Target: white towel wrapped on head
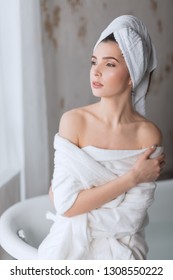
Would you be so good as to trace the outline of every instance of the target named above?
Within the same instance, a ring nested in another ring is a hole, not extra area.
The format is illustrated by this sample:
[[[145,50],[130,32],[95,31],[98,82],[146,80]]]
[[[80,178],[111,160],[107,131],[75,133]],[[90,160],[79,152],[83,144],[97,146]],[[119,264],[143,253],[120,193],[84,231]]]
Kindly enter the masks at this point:
[[[150,73],[155,69],[157,65],[156,52],[155,48],[152,42],[146,27],[143,22],[134,16],[130,15],[124,15],[119,17],[112,21],[102,33],[94,48],[95,49],[99,43],[111,34],[113,34],[121,50],[126,62],[129,71],[133,86],[132,99],[133,105],[136,111],[140,113],[141,115],[145,115],[145,99],[149,83]]]

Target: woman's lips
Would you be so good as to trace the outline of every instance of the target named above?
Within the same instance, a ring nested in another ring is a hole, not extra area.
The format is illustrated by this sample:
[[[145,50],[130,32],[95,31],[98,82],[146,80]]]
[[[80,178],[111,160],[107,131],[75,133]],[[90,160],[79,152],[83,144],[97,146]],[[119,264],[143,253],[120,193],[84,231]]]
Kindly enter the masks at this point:
[[[98,82],[92,82],[92,87],[95,88],[99,88],[103,87],[103,84],[102,84]]]

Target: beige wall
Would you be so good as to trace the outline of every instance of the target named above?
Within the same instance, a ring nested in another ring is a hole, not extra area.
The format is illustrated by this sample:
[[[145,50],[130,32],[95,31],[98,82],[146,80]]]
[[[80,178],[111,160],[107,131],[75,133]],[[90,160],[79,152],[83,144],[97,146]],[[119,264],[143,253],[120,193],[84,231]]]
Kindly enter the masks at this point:
[[[173,117],[173,109],[172,111],[173,99],[172,87],[173,81],[172,77],[173,61],[173,34],[171,30],[173,23],[172,10],[173,12],[173,0],[163,0],[108,0],[53,0],[49,1],[43,0],[41,2],[43,41],[46,82],[48,113],[49,141],[50,156],[52,164],[50,167],[50,173],[52,172],[53,158],[53,149],[52,144],[54,134],[57,132],[59,119],[63,112],[73,108],[93,102],[94,98],[92,96],[89,84],[89,78],[90,58],[94,44],[101,32],[111,20],[122,14],[134,14],[143,20],[146,24],[157,49],[158,55],[158,69],[154,76],[153,82],[148,99],[147,106],[148,117],[156,123],[161,129],[164,135],[164,141],[165,151],[167,155],[167,163],[166,172],[170,172],[173,178],[173,127],[172,123]]]

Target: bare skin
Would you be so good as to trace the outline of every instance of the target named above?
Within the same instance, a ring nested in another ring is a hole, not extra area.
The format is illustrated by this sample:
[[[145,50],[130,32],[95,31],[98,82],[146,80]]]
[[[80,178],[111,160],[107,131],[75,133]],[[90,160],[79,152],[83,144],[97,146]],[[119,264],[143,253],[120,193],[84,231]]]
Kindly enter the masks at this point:
[[[103,185],[98,188],[93,188],[81,191],[72,207],[63,215],[67,217],[70,217],[88,212],[99,207],[108,202],[137,185],[144,182],[150,182],[155,180],[159,177],[165,158],[164,154],[154,159],[150,159],[150,156],[155,150],[152,145],[162,146],[162,135],[157,126],[143,117],[133,110],[131,102],[131,89],[132,85],[126,64],[119,48],[117,44],[112,42],[100,43],[97,47],[92,58],[92,65],[90,75],[91,87],[94,95],[100,97],[100,102],[70,111],[64,114],[60,120],[59,131],[60,135],[79,147],[92,146],[103,149],[120,150],[132,150],[148,148],[138,159],[132,169],[117,179]],[[50,195],[53,200],[52,192],[50,188]]]

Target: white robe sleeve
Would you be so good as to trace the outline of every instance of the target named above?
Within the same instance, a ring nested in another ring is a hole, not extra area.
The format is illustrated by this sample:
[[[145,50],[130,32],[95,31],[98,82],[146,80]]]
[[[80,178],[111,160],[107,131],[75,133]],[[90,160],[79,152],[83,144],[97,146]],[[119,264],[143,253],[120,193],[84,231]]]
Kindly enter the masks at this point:
[[[135,187],[126,193],[123,201],[116,207],[109,208],[103,207],[98,210],[100,211],[94,210],[89,214],[90,224],[92,231],[92,237],[101,236],[113,236],[118,239],[128,235],[132,235],[137,232],[141,230],[146,226],[147,218],[147,211],[148,207],[152,204],[154,198],[155,184],[153,183],[145,183],[147,184],[142,184]]]

